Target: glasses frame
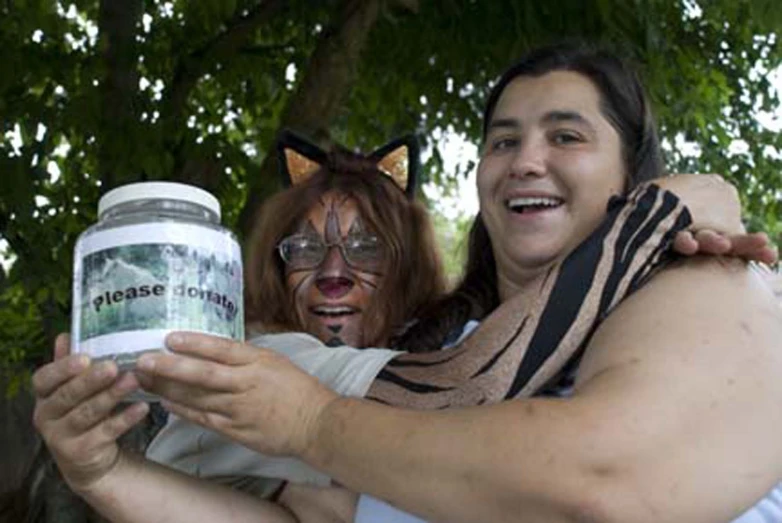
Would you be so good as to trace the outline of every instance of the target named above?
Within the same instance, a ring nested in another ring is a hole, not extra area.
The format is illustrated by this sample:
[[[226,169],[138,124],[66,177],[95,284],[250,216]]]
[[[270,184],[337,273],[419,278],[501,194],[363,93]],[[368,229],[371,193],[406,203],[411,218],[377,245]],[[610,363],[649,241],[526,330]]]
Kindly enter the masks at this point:
[[[320,266],[325,260],[330,250],[335,247],[339,249],[341,257],[348,266],[360,270],[367,271],[369,265],[371,268],[368,272],[376,271],[383,262],[385,257],[385,251],[379,238],[375,235],[362,235],[363,238],[372,238],[376,243],[381,245],[382,253],[378,260],[369,264],[365,263],[357,263],[348,253],[344,243],[351,237],[344,237],[335,242],[326,242],[319,234],[318,236],[296,233],[285,237],[277,243],[276,248],[281,259],[288,267],[294,267],[298,270],[313,270]],[[288,259],[284,253],[285,249],[285,243],[296,238],[316,239],[323,247],[322,255],[316,263],[304,265],[299,265],[295,264]]]

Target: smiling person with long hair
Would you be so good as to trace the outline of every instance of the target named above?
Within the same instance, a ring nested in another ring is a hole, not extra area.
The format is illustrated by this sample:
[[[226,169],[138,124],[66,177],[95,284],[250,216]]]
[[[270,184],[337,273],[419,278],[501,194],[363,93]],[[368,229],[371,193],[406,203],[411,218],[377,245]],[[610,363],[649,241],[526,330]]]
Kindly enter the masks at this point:
[[[613,55],[572,47],[557,47],[534,52],[507,73],[494,88],[485,115],[485,138],[477,175],[481,212],[471,237],[471,263],[462,285],[433,314],[423,314],[414,329],[447,340],[451,327],[472,319],[473,332],[454,348],[430,353],[396,355],[378,374],[366,395],[374,401],[340,396],[272,352],[208,336],[182,333],[168,337],[173,354],[144,356],[139,363],[145,387],[162,395],[172,412],[221,433],[261,453],[297,457],[351,489],[366,492],[429,519],[452,521],[713,521],[734,518],[781,481],[782,455],[776,436],[782,429],[779,339],[782,334],[782,316],[770,290],[744,262],[703,259],[675,262],[667,251],[676,233],[687,227],[691,215],[674,194],[643,182],[662,174],[659,147],[646,100],[637,78]],[[135,422],[143,406],[104,420],[120,395],[132,386],[132,377],[112,386],[113,375],[95,376],[69,359],[63,358],[38,372],[39,428],[58,453],[64,474],[86,499],[113,516],[138,515],[138,501],[155,497],[157,510],[173,495],[136,482],[131,492],[117,493],[140,469],[132,459],[86,465],[72,448],[86,424],[82,410],[91,410],[95,445],[104,459],[111,455],[113,438]],[[377,521],[382,506],[363,496],[355,520]],[[189,507],[178,503],[179,516],[214,508],[214,499],[203,497]]]

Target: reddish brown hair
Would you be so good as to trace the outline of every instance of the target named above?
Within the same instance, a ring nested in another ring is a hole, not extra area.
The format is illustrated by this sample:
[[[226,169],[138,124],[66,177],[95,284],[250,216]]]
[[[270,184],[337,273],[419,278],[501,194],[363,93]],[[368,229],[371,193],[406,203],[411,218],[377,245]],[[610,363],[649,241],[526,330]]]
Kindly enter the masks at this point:
[[[390,338],[443,294],[445,282],[431,224],[425,209],[420,203],[410,200],[390,178],[378,171],[375,163],[362,156],[342,151],[334,151],[329,156],[329,162],[307,181],[278,193],[265,202],[260,210],[247,244],[245,269],[246,295],[246,318],[249,325],[271,329],[303,331],[295,312],[293,297],[286,285],[284,263],[279,256],[277,246],[282,239],[295,231],[310,209],[328,192],[336,192],[355,200],[362,219],[372,232],[378,236],[386,247],[387,264],[374,300],[364,316],[364,331],[368,346]]]

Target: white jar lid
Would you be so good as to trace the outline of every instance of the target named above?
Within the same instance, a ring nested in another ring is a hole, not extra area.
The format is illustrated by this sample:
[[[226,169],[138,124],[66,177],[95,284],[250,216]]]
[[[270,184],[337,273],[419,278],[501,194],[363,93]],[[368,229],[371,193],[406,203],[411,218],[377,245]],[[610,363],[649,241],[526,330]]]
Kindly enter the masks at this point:
[[[139,182],[118,187],[108,192],[100,198],[98,205],[98,216],[102,216],[104,212],[117,205],[131,201],[147,199],[167,199],[185,201],[200,205],[214,212],[219,219],[221,215],[221,210],[219,202],[212,194],[200,188],[190,185],[172,182]]]

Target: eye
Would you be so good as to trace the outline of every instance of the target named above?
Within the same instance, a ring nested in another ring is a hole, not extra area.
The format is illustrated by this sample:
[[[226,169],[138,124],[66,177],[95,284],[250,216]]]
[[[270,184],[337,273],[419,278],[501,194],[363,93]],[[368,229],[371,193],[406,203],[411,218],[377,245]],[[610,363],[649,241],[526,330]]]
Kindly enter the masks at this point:
[[[553,131],[550,138],[553,143],[557,145],[566,145],[576,143],[580,143],[584,141],[583,137],[578,133],[572,130],[563,129],[559,130]]]
[[[346,252],[351,259],[356,262],[375,260],[382,259],[384,252],[383,245],[377,237],[369,235],[362,235],[360,236],[350,236],[345,239],[343,244]]]
[[[516,137],[505,136],[494,139],[490,142],[490,150],[498,152],[515,148],[519,145],[520,139]]]
[[[280,248],[283,258],[288,262],[304,260],[316,260],[321,257],[323,249],[323,244],[320,238],[313,237],[305,235],[294,235],[284,238],[280,243]]]

